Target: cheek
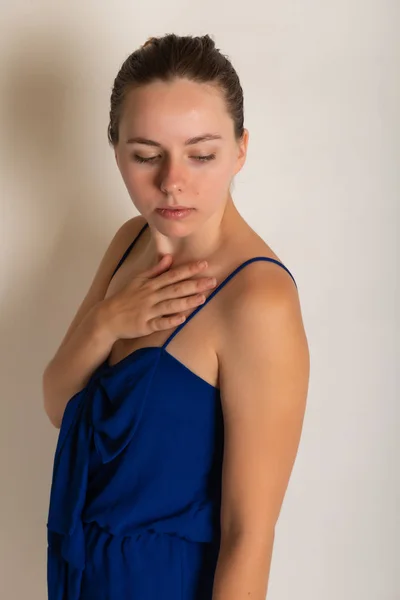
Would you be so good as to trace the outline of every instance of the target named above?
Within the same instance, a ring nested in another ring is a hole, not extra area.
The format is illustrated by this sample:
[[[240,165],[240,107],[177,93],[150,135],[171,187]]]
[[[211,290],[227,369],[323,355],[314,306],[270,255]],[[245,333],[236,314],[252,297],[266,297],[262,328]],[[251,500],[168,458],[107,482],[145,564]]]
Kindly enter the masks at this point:
[[[227,190],[228,192],[231,179],[230,174],[228,170],[215,169],[215,171],[205,173],[195,181],[192,187],[193,192],[199,207],[200,207],[206,212],[213,212],[217,206],[219,206],[221,202],[225,201]]]
[[[229,187],[230,181],[232,175],[230,165],[226,163],[220,163],[214,166],[206,167],[202,172],[200,171],[197,179],[196,177],[199,188],[208,192],[219,191],[224,190]]]
[[[142,190],[149,185],[153,183],[154,179],[154,174],[149,170],[137,168],[133,164],[129,164],[124,166],[122,173],[123,180],[128,189],[135,192]]]

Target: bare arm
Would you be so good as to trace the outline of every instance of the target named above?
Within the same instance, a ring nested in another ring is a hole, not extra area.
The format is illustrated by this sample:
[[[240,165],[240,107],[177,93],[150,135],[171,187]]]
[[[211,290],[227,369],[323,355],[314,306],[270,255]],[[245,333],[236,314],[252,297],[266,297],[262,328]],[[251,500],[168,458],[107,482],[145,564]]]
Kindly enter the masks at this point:
[[[94,370],[107,358],[115,341],[111,333],[106,327],[107,317],[102,305],[113,271],[126,248],[137,234],[144,222],[142,217],[138,216],[131,219],[121,226],[111,241],[102,259],[87,293],[67,331],[57,351],[45,368],[42,379],[42,385],[44,400],[44,408],[51,422],[55,427],[60,428],[64,411],[69,399],[85,386]]]
[[[223,342],[219,353],[221,374],[221,398],[224,412],[225,434],[222,486],[221,517],[221,547],[214,580],[213,600],[266,600],[275,534],[275,529],[299,445],[306,404],[309,376],[309,351],[297,291],[292,281],[283,270],[274,270],[260,263],[243,275],[247,277],[237,293],[225,320]]]
[[[47,366],[44,372],[42,382],[45,410],[51,422],[55,427],[60,428],[64,411],[69,399],[79,391],[84,388],[93,372],[108,356],[115,341],[110,332],[105,325],[106,321],[102,316],[101,303],[90,309],[83,319],[70,335],[68,341],[60,347],[54,357]]]

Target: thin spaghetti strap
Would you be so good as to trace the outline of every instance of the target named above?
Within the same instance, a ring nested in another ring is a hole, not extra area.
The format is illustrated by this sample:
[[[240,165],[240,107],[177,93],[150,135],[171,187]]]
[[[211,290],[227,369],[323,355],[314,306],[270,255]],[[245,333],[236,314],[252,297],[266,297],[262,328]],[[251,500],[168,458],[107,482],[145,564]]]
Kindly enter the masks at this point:
[[[161,348],[165,348],[179,332],[201,309],[208,304],[211,300],[239,271],[249,264],[255,261],[262,260],[266,261],[273,262],[286,270],[293,280],[297,289],[297,284],[293,276],[289,270],[284,264],[277,260],[269,257],[257,256],[259,257],[254,257],[245,261],[233,270],[213,291],[206,299],[206,301],[195,309],[187,318],[184,322],[180,324],[164,343]]]
[[[116,272],[122,264],[130,252],[132,248],[143,232],[148,225],[147,221],[146,223],[142,228],[138,234],[131,243],[124,253],[120,260],[111,277],[111,279],[112,279]]]

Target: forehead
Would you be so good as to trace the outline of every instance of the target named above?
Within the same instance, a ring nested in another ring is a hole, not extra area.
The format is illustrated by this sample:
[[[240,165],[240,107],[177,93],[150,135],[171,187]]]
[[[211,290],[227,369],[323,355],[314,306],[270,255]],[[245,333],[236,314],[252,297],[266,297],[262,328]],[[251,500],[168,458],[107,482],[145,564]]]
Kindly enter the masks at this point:
[[[185,137],[195,136],[205,131],[220,134],[224,137],[232,135],[233,129],[232,119],[227,112],[226,105],[221,91],[214,86],[208,84],[194,82],[183,79],[178,79],[171,82],[157,81],[129,91],[124,100],[124,105],[120,123],[120,131],[122,137],[134,135],[145,135],[161,141],[164,136]]]

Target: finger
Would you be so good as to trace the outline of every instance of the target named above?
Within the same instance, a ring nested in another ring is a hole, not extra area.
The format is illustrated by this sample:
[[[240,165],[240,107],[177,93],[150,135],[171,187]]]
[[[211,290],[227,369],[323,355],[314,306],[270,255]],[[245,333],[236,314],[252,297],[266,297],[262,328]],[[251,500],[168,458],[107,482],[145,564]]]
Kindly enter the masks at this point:
[[[158,263],[143,273],[147,278],[155,277],[166,270],[166,269],[170,267],[171,263],[172,255],[168,254],[163,256],[162,257]]]

